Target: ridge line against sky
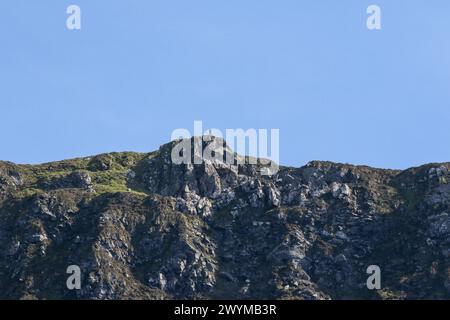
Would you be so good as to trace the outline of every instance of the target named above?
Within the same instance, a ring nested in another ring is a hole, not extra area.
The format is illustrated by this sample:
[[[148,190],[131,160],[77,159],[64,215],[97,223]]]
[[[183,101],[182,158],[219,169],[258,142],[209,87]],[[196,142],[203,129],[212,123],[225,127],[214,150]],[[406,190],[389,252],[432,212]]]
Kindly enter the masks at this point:
[[[429,163],[450,161],[450,149],[445,145],[450,138],[450,2],[445,0],[429,2],[418,0],[381,1],[347,0],[338,2],[329,0],[302,2],[292,0],[274,1],[265,0],[227,1],[145,1],[44,1],[7,0],[0,2],[0,96],[1,134],[0,159],[17,163],[40,163],[123,150],[150,152],[170,140],[171,132],[177,128],[192,129],[194,120],[202,120],[206,128],[251,128],[280,129],[280,164],[299,167],[314,159],[392,169],[403,169]],[[78,4],[82,11],[82,30],[71,31],[66,28],[66,8],[71,4]],[[371,31],[366,28],[366,8],[373,3],[382,9],[382,30]]]

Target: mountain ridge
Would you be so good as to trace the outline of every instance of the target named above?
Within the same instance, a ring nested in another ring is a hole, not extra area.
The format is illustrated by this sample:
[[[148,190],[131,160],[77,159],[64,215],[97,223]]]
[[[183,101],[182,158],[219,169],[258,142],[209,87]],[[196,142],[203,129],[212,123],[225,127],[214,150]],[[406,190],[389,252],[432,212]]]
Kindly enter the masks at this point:
[[[450,169],[450,163],[434,163],[402,170],[383,169],[322,161],[312,161],[300,168],[281,166],[275,176],[260,175],[260,164],[232,165],[205,160],[202,164],[173,164],[170,158],[171,142],[150,153],[117,152],[34,165],[0,162],[0,298],[17,299],[327,299],[450,299]],[[369,290],[365,285],[368,265],[380,265],[382,286],[381,290]],[[77,264],[81,270],[81,290],[69,290],[66,286],[66,267]]]

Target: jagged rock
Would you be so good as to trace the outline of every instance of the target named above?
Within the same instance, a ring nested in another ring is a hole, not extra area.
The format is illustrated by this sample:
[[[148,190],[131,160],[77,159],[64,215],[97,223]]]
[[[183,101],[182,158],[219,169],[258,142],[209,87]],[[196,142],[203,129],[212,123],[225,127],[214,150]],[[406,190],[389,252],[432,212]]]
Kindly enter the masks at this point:
[[[16,170],[13,164],[8,163],[0,162],[0,202],[2,199],[2,197],[6,196],[10,192],[17,190],[23,183],[22,175]]]
[[[276,207],[278,207],[281,203],[281,201],[280,196],[281,198],[280,192],[275,186],[271,185],[270,184],[267,188],[267,195],[269,203],[269,205]]]
[[[93,192],[93,187],[92,180],[88,172],[82,171],[76,171],[64,176],[53,179],[47,182],[42,183],[45,189],[52,190],[64,188],[79,188],[84,189],[88,191]]]
[[[350,187],[346,184],[342,184],[335,182],[333,182],[331,188],[331,190],[333,197],[341,199],[344,199],[350,196],[351,195],[351,191]]]

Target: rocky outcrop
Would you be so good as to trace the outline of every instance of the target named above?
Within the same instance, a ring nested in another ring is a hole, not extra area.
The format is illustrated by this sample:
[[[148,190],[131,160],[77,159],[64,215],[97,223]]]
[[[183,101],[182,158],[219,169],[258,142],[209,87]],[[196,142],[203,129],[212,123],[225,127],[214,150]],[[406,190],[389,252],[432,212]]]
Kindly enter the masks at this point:
[[[20,173],[13,164],[4,162],[0,162],[0,201],[5,197],[11,192],[16,190],[23,183],[21,174]]]
[[[91,178],[88,172],[80,171],[76,171],[65,175],[53,178],[48,181],[41,183],[42,187],[48,190],[62,189],[67,188],[78,188],[93,191],[93,186]]]
[[[232,163],[210,159],[197,163],[173,163],[172,154],[175,141],[149,154],[117,153],[34,166],[0,163],[0,298],[141,299],[254,299],[450,299],[450,164],[432,164],[400,171],[315,161],[300,168],[281,167],[275,176],[261,176],[261,164]],[[369,265],[378,265],[383,273],[381,290],[370,290],[366,287],[367,269]],[[82,288],[70,291],[66,285],[68,265],[80,266]],[[235,156],[221,139],[208,137],[201,146],[224,153],[225,157]]]

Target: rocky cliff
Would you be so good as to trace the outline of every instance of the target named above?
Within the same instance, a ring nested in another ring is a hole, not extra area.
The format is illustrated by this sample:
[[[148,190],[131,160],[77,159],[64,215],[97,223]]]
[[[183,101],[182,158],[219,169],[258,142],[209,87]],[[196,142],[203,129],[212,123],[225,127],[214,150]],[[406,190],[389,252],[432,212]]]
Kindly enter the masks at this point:
[[[172,142],[151,153],[114,153],[38,165],[19,165],[0,161],[0,299],[322,299],[450,299],[450,163],[432,164],[401,171],[316,161],[299,168],[283,167],[273,176],[261,176],[259,165],[237,165],[208,161],[196,165],[171,163]],[[368,265],[378,265],[381,270],[381,290],[369,290],[366,286]],[[81,271],[81,290],[69,290],[66,285],[68,265],[78,265]]]

